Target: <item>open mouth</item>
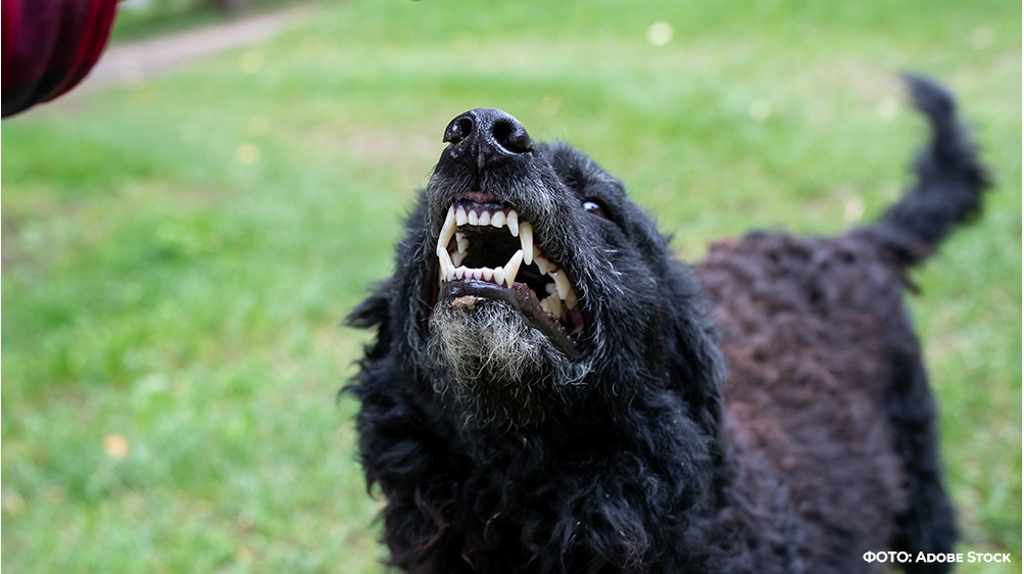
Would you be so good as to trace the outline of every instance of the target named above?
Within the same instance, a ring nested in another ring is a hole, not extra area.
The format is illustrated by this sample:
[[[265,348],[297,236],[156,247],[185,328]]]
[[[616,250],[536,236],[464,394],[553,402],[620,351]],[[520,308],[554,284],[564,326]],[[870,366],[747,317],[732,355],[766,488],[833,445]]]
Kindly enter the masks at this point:
[[[450,206],[437,243],[439,299],[450,300],[452,305],[473,309],[477,301],[484,299],[500,300],[509,304],[565,351],[575,353],[579,335],[584,331],[584,322],[572,284],[561,266],[549,256],[535,240],[534,228],[530,222],[521,220],[516,210],[503,205],[494,195],[473,191]]]

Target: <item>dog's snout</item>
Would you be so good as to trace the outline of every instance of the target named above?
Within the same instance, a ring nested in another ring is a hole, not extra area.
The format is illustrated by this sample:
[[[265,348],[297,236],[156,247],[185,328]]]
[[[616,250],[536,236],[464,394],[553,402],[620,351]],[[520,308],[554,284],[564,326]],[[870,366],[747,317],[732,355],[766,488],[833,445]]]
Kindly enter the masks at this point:
[[[453,119],[446,128],[443,141],[451,144],[449,151],[451,158],[464,163],[473,164],[478,169],[484,169],[501,164],[521,154],[525,154],[533,151],[533,142],[523,125],[515,118],[502,110],[489,108],[478,108],[464,113]]]

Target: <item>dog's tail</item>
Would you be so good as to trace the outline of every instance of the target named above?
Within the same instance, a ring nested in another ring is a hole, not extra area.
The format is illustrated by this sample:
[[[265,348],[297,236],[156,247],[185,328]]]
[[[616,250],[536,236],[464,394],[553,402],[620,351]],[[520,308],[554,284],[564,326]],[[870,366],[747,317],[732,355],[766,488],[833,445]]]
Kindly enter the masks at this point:
[[[980,210],[982,193],[989,185],[988,173],[978,160],[976,150],[965,131],[958,121],[954,99],[943,87],[927,79],[912,75],[905,75],[913,103],[930,121],[932,136],[929,146],[919,153],[915,167],[918,180],[915,187],[907,192],[902,199],[882,216],[875,226],[884,244],[889,247],[901,265],[908,266],[918,263],[933,253],[939,244],[955,227]]]

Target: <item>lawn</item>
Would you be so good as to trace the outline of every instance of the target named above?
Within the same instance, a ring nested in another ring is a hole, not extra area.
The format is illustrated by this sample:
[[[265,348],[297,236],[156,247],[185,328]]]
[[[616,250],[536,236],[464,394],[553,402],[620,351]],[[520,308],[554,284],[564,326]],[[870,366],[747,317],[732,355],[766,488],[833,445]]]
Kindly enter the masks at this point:
[[[943,452],[964,535],[961,551],[1011,552],[1010,566],[963,564],[961,572],[1021,572],[1021,7],[1013,2],[929,0],[838,2],[783,0],[707,2],[513,2],[353,0],[320,6],[295,28],[266,43],[214,56],[145,82],[72,97],[2,123],[2,568],[10,573],[203,572],[380,572],[374,515],[380,503],[366,493],[354,451],[353,400],[336,398],[367,335],[339,326],[371,282],[387,277],[404,216],[442,148],[441,134],[449,119],[471,107],[500,107],[519,117],[534,138],[574,142],[625,181],[636,199],[657,215],[682,258],[700,259],[707,241],[757,227],[829,234],[879,215],[908,181],[907,168],[926,126],[905,104],[897,74],[910,69],[939,78],[957,93],[996,183],[979,221],[957,233],[933,259],[912,274],[922,293],[908,298],[941,406]]]

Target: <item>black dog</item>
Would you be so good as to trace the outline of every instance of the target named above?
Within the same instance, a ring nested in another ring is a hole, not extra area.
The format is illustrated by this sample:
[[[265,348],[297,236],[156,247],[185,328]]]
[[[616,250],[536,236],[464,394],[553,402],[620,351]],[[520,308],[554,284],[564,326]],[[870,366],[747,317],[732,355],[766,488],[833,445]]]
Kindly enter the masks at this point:
[[[926,257],[955,225],[977,209],[986,177],[956,121],[952,99],[942,89],[922,79],[909,79],[915,103],[931,120],[933,141],[917,162],[918,185],[874,225],[831,239],[759,234],[717,245],[695,271],[676,261],[652,219],[628,199],[622,184],[566,144],[535,145],[520,122],[498,109],[475,109],[456,117],[445,130],[445,148],[397,250],[396,273],[350,315],[349,325],[379,330],[350,389],[363,402],[358,421],[361,454],[369,485],[379,484],[387,502],[382,517],[391,563],[411,572],[810,572],[866,572],[881,568],[863,559],[866,551],[951,552],[956,538],[953,513],[942,485],[934,425],[934,406],[914,335],[902,303],[906,268]],[[910,561],[907,572],[944,571],[948,565]]]

